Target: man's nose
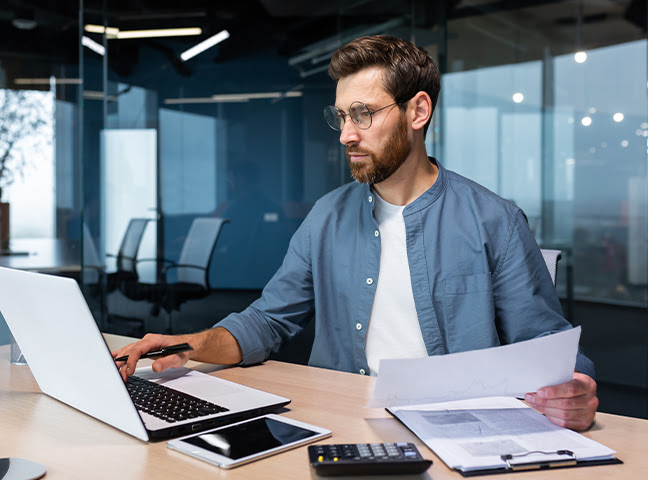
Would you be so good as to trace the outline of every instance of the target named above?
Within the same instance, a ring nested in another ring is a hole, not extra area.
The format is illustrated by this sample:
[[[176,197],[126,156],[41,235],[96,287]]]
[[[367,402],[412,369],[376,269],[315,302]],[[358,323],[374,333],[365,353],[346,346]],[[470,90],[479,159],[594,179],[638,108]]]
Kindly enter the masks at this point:
[[[344,123],[340,135],[340,144],[346,145],[352,143],[357,143],[359,140],[358,128],[349,117]]]

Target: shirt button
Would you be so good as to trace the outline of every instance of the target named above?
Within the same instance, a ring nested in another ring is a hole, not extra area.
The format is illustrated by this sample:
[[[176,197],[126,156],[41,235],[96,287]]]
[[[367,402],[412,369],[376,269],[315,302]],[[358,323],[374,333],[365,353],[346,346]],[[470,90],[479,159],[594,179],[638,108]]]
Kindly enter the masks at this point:
[[[359,372],[361,375],[365,375],[366,373],[365,369],[362,369],[362,367],[359,371]]]
[[[368,198],[368,200],[370,203],[373,202],[373,197],[370,195]]]
[[[367,278],[366,282],[368,285],[372,285],[373,283],[373,279],[371,278]]]
[[[362,328],[362,324],[361,323],[357,323],[356,325],[356,329],[359,330],[363,329]]]
[[[379,234],[379,230],[376,230],[375,233],[375,237],[378,237],[380,233]]]

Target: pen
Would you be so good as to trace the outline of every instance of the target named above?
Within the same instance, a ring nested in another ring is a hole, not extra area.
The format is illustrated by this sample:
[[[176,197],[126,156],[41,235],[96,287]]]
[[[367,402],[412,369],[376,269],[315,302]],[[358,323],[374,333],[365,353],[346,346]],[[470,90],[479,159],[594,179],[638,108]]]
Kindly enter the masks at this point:
[[[146,353],[141,356],[140,359],[144,359],[148,358],[165,356],[186,351],[190,351],[194,349],[187,343],[183,343],[162,348],[162,349],[149,352]],[[126,355],[114,359],[114,361],[126,361],[130,356]]]

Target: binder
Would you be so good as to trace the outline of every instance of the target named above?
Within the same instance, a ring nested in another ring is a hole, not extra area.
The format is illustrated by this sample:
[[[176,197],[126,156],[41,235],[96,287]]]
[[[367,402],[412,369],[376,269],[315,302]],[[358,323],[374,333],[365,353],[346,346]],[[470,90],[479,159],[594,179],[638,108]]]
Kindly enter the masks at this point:
[[[400,421],[416,435],[449,467],[465,477],[543,469],[568,468],[602,465],[621,464],[614,451],[603,445],[573,431],[555,425],[539,413],[517,399],[510,397],[490,397],[486,398],[401,407],[389,407],[385,409]]]

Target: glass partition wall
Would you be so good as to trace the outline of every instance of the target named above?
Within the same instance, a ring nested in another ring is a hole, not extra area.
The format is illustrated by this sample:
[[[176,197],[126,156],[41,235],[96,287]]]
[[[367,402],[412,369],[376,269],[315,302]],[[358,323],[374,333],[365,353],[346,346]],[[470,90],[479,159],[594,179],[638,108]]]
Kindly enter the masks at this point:
[[[562,250],[557,286],[565,314],[574,325],[583,325],[581,345],[596,364],[602,410],[613,403],[615,411],[647,415],[646,391],[648,347],[646,321],[646,119],[647,94],[645,16],[644,2],[622,2],[604,5],[599,2],[520,2],[519,8],[496,10],[486,2],[462,2],[447,21],[447,70],[443,78],[443,103],[440,127],[443,159],[448,167],[471,178],[519,205],[525,212],[540,247]]]
[[[0,266],[48,272],[73,277],[80,281],[86,251],[83,240],[81,141],[81,102],[82,82],[79,38],[80,14],[78,1],[54,7],[44,2],[3,2],[0,10]],[[100,295],[88,295],[89,303],[101,320]],[[0,314],[0,344],[9,343],[9,331]]]
[[[353,37],[387,32],[423,45],[438,62],[443,75],[441,96],[427,137],[428,151],[446,166],[486,186],[524,209],[540,247],[561,249],[557,289],[570,323],[583,326],[582,348],[597,364],[602,410],[648,417],[647,226],[646,142],[648,137],[647,96],[646,1],[590,2],[575,0],[410,2],[377,1],[308,3],[252,0],[221,8],[200,0],[181,3],[68,0],[57,17],[39,2],[22,2],[33,11],[37,29],[19,30],[21,11],[11,4],[0,18],[6,28],[0,48],[0,92],[24,95],[21,104],[38,113],[29,149],[14,157],[24,168],[1,198],[11,200],[11,245],[46,238],[70,248],[77,266],[58,273],[77,277],[103,331],[139,336],[148,331],[177,333],[205,328],[253,301],[281,263],[290,238],[318,197],[352,179],[337,134],[326,125],[321,110],[335,98],[335,86],[325,72],[332,52]],[[306,362],[309,349],[308,333],[278,358]],[[195,29],[161,37],[135,33],[168,28]],[[191,57],[190,48],[209,38],[220,42]],[[219,231],[204,232],[198,225],[216,225],[212,219],[226,219]],[[175,264],[189,262],[196,268],[190,277]],[[39,44],[44,50],[36,52],[34,39],[52,30]]]

